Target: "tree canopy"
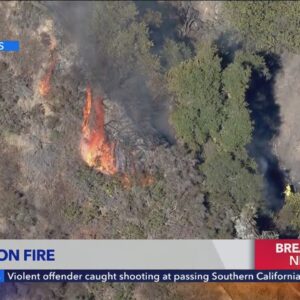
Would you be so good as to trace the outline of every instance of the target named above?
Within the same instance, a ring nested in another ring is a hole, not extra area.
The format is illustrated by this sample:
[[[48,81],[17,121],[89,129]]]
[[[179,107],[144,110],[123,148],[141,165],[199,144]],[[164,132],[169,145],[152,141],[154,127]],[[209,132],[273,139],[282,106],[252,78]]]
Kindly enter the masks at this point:
[[[118,74],[121,80],[127,77],[130,72],[140,70],[148,73],[157,71],[159,67],[158,59],[150,52],[153,44],[149,37],[147,24],[137,19],[138,13],[136,6],[132,1],[120,2],[109,2],[105,1],[96,3],[90,23],[92,29],[91,31],[94,36],[98,46],[98,59],[102,59],[104,65],[108,65],[111,70],[115,70]]]
[[[234,61],[225,66],[222,65],[221,59],[217,52],[216,47],[209,44],[200,45],[196,56],[172,68],[167,75],[169,89],[175,97],[171,120],[177,134],[183,141],[189,149],[201,152],[202,162],[199,167],[205,178],[203,189],[207,193],[211,211],[215,215],[223,216],[228,221],[228,216],[224,215],[224,208],[234,214],[238,213],[247,202],[259,203],[262,198],[262,177],[258,174],[255,162],[249,158],[245,146],[251,142],[253,126],[250,116],[250,112],[245,98],[253,70],[259,71],[268,76],[266,65],[262,57],[245,52],[238,52],[235,56]]]
[[[299,231],[300,229],[300,193],[296,191],[296,193],[292,192],[290,195],[285,197],[285,202],[281,211],[280,210],[279,218],[279,222],[286,227],[290,227],[295,230]]]
[[[277,52],[286,49],[293,52],[300,52],[300,33],[299,29],[300,23],[300,2],[296,1],[229,1],[224,3],[225,11],[228,16],[232,26],[240,32],[243,38],[247,41],[249,45],[257,50],[273,51]]]
[[[262,70],[265,75],[267,74],[266,67],[264,61],[261,57],[247,53],[237,53],[234,62],[222,69],[221,64],[221,59],[217,53],[217,48],[208,44],[200,46],[196,56],[188,60],[171,69],[167,76],[169,90],[174,93],[175,97],[174,107],[171,119],[177,134],[187,145],[191,150],[196,150],[210,138],[225,151],[235,151],[239,148],[242,148],[251,141],[252,125],[248,108],[245,99],[245,95],[251,75],[252,69]]]
[[[207,44],[200,48],[197,54],[194,58],[188,60],[171,69],[168,74],[168,82],[169,90],[174,93],[176,97],[174,110],[171,118],[177,134],[191,149],[195,150],[201,145],[207,141],[208,137],[215,138],[220,127],[222,120],[221,107],[222,109],[222,99],[220,98],[221,80],[221,61],[217,53],[216,48]]]

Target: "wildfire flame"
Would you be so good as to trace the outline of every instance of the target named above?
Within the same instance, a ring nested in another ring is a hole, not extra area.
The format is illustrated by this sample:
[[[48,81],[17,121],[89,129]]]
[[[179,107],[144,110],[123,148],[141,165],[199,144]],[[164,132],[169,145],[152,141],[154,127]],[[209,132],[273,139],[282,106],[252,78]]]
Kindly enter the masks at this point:
[[[80,145],[80,149],[83,160],[86,162],[88,166],[92,167],[104,174],[109,175],[113,175],[117,173],[117,169],[115,155],[115,143],[111,143],[107,138],[104,126],[104,106],[102,97],[97,97],[93,100],[91,88],[88,85],[86,92],[86,101],[83,113],[82,133],[82,137]],[[95,112],[95,120],[93,128],[90,127],[91,119],[90,121],[92,106],[92,104]]]
[[[44,97],[48,95],[50,91],[51,85],[50,86],[51,77],[55,67],[56,62],[54,59],[49,66],[47,71],[40,81],[39,84],[39,91],[40,95]]]
[[[141,184],[143,187],[147,187],[153,185],[155,182],[155,180],[153,176],[146,174],[140,179]]]
[[[120,180],[124,188],[131,188],[136,183],[144,187],[152,185],[155,181],[153,177],[145,173],[139,175],[136,171],[134,160],[132,162],[132,171],[130,174],[119,172],[117,167],[115,149],[115,143],[109,141],[105,131],[105,114],[103,100],[101,97],[97,97],[93,98],[91,88],[89,85],[86,90],[86,102],[83,111],[82,134],[80,145],[81,156],[87,165],[107,175],[114,175],[118,174]]]
[[[155,180],[153,176],[146,174],[145,174],[138,176],[138,174],[132,174],[136,177],[132,177],[127,174],[122,174],[121,179],[122,184],[124,188],[129,189],[133,187],[136,184],[143,187],[148,187],[154,184],[155,182]]]
[[[56,58],[55,51],[57,46],[57,42],[54,36],[52,34],[50,37],[49,49],[50,53],[50,59],[48,65],[47,70],[45,74],[42,78],[39,83],[39,87],[38,87],[40,95],[44,97],[48,95],[50,91],[51,87],[51,79],[53,72],[55,68],[56,62]]]

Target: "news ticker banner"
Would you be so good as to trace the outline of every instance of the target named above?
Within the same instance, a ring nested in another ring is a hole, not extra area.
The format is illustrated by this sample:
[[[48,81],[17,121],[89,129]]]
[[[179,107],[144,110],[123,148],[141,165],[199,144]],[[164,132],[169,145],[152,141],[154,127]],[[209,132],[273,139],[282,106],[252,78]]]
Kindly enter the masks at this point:
[[[0,240],[0,282],[263,282],[291,282],[300,281],[299,259],[300,251],[300,240],[162,240]]]

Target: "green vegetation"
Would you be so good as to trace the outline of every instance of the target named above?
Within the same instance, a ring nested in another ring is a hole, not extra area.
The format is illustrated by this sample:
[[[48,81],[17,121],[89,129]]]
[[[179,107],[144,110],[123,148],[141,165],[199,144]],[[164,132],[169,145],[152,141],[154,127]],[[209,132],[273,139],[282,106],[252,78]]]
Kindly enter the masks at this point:
[[[252,69],[261,70],[266,76],[267,72],[266,67],[262,58],[258,56],[245,53],[237,53],[234,62],[230,64],[224,69],[221,68],[221,58],[218,56],[216,47],[207,44],[203,44],[199,49],[196,57],[188,60],[171,69],[168,74],[168,82],[169,90],[174,93],[176,97],[172,117],[172,122],[176,130],[177,135],[185,142],[190,149],[196,150],[210,139],[211,139],[225,151],[235,151],[239,148],[242,148],[251,141],[252,126],[249,113],[245,99],[245,95],[251,75]]]
[[[193,150],[197,150],[199,146],[206,142],[209,137],[215,140],[221,124],[223,116],[221,112],[222,105],[222,101],[220,97],[221,83],[221,61],[217,53],[216,48],[206,44],[200,48],[195,58],[186,61],[171,69],[168,74],[168,86],[170,91],[174,93],[176,97],[175,108],[172,115],[172,122],[176,130],[177,135]]]
[[[190,48],[183,42],[175,42],[174,40],[170,39],[166,39],[162,50],[160,55],[161,59],[161,63],[165,68],[167,70],[174,66],[178,65],[181,62],[191,57],[192,56],[192,52]]]
[[[158,59],[150,53],[151,48],[154,44],[149,40],[148,28],[145,22],[139,21],[137,19],[138,12],[134,2],[109,2],[105,1],[95,4],[95,9],[91,21],[91,28],[97,42],[98,46],[99,59],[103,60],[103,65],[109,67],[111,71],[114,70],[118,75],[120,80],[124,80],[129,76],[130,72],[141,70],[148,73],[155,72],[159,69]]]
[[[294,52],[299,52],[300,48],[300,30],[299,32],[300,21],[299,17],[300,13],[300,2],[296,1],[246,1],[242,2],[236,1],[229,1],[224,3],[226,13],[234,28],[238,30],[251,47],[255,46],[255,50],[278,51],[285,49]]]
[[[262,179],[257,173],[255,162],[248,157],[245,147],[251,140],[253,126],[245,99],[245,95],[251,76],[252,70],[261,71],[264,75],[268,74],[264,61],[261,57],[247,53],[237,52],[234,61],[227,66],[222,68],[220,58],[215,47],[208,44],[200,45],[196,56],[171,69],[168,75],[168,83],[169,89],[175,96],[175,102],[172,117],[172,121],[178,137],[182,139],[188,148],[194,151],[202,150],[202,158],[204,162],[199,166],[205,177],[204,190],[208,193],[211,210],[219,214],[227,207],[232,209],[235,214],[249,201],[257,203],[261,200]]]
[[[300,229],[300,193],[294,193],[292,191],[290,195],[285,197],[285,202],[283,207],[281,211],[280,212],[280,217],[279,215],[280,223],[285,226],[284,227],[288,226],[295,230],[299,231]]]
[[[151,10],[152,9],[147,9],[143,17],[143,20],[147,25],[152,26],[158,28],[161,26],[162,21],[162,17],[160,12]]]
[[[252,129],[252,124],[245,99],[245,96],[251,76],[252,70],[254,69],[261,72],[266,76],[268,76],[268,70],[262,57],[248,53],[237,52],[234,62],[227,66],[222,73],[222,80],[223,90],[226,99],[222,111],[224,117],[224,121],[221,129],[219,133],[220,137],[219,137],[222,148],[228,151],[237,151],[247,145],[251,140]]]
[[[253,160],[250,159],[244,151],[245,158],[243,159],[236,157],[232,154],[227,152],[215,150],[214,153],[208,153],[205,161],[200,167],[206,178],[205,185],[207,191],[211,196],[211,200],[214,201],[214,206],[224,209],[224,205],[234,208],[236,212],[241,209],[246,202],[258,202],[261,198],[261,188],[262,186],[261,177],[256,174],[255,164]],[[220,203],[216,202],[213,199],[219,199]]]

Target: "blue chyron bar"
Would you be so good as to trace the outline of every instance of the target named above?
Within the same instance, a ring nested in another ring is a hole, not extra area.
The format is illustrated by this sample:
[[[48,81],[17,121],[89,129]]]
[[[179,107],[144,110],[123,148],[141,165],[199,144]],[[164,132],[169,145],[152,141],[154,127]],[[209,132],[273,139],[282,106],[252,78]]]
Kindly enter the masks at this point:
[[[5,278],[5,275],[4,270],[0,270],[0,283],[3,283]]]
[[[151,269],[139,270],[53,270],[55,269],[48,270],[44,269],[42,270],[5,270],[3,282],[25,283],[36,282],[97,282],[106,283],[129,282],[151,282],[156,283],[160,282],[164,283],[197,282],[201,282],[205,283],[212,282],[300,282],[300,270],[282,270],[199,270],[155,270]]]
[[[18,52],[20,49],[20,45],[19,41],[11,40],[0,40],[0,52]]]

